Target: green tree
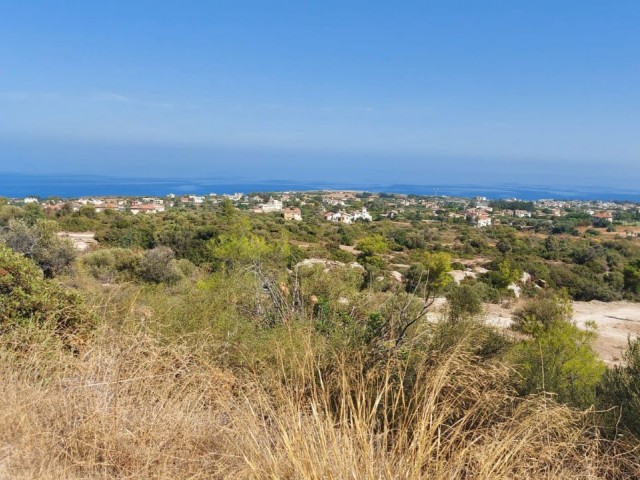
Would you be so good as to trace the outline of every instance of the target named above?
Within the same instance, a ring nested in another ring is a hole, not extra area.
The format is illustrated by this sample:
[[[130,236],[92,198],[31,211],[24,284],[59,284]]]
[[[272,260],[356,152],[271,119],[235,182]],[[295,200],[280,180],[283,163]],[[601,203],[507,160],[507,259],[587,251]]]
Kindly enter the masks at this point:
[[[237,232],[224,233],[213,239],[209,240],[207,247],[212,258],[217,264],[230,269],[243,265],[258,264],[262,265],[269,260],[273,260],[279,262],[288,262],[291,251],[288,241],[284,240],[269,242],[262,237],[250,232],[246,233]]]
[[[233,218],[236,214],[237,210],[232,201],[228,198],[224,198],[224,199],[221,205],[220,210],[221,215],[228,219]]]
[[[33,225],[40,220],[45,219],[45,212],[39,204],[35,203],[29,203],[22,208],[22,219],[29,225]]]
[[[605,365],[599,358],[592,346],[597,336],[595,323],[589,322],[584,330],[579,328],[570,320],[571,312],[567,301],[563,298],[555,300],[559,303],[555,308],[547,304],[540,307],[529,306],[527,310],[532,313],[524,315],[524,321],[517,323],[515,328],[528,333],[531,337],[515,345],[510,353],[510,357],[516,366],[520,374],[518,385],[521,394],[527,394],[543,392],[552,392],[557,395],[558,401],[583,408],[593,405],[596,399],[596,387],[606,369]]]
[[[406,288],[408,292],[414,292],[426,297],[433,295],[443,290],[452,280],[451,276],[448,274],[451,270],[451,258],[449,254],[442,252],[432,253],[426,252],[420,257],[419,262],[412,264],[406,276]]]
[[[78,211],[78,215],[93,219],[97,218],[97,214],[96,209],[94,205],[83,205]]]
[[[511,244],[508,240],[502,239],[497,242],[496,247],[502,254],[506,254],[511,252],[512,250],[512,246]]]
[[[387,251],[389,247],[385,239],[380,234],[374,234],[366,237],[359,241],[355,247],[361,251],[358,257],[358,261],[365,269],[365,285],[373,285],[374,279],[378,278],[385,267],[385,261],[379,256]]]
[[[447,318],[450,322],[455,323],[461,320],[474,317],[478,315],[483,311],[481,294],[478,290],[475,285],[464,284],[454,287],[447,293],[446,297],[448,304]]]
[[[376,234],[365,237],[359,241],[356,248],[362,252],[362,255],[366,257],[378,254],[385,254],[389,247],[386,241],[382,235]]]
[[[624,289],[632,293],[636,294],[640,294],[640,260],[635,262],[631,263],[625,267],[623,272],[624,278]]]
[[[486,273],[483,277],[490,285],[497,289],[504,290],[511,284],[519,279],[521,273],[512,263],[509,259],[505,259],[497,265],[497,268]]]

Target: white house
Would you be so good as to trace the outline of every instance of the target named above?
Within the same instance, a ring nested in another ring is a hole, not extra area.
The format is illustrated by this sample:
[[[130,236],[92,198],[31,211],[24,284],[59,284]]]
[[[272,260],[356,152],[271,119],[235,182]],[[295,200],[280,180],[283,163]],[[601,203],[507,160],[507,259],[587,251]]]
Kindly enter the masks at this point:
[[[487,227],[492,225],[492,219],[490,215],[483,210],[475,209],[467,210],[467,220],[471,222],[475,227],[480,228]]]
[[[270,198],[268,202],[258,205],[254,210],[254,212],[259,213],[281,212],[283,208],[283,204],[282,201]]]
[[[343,211],[335,213],[331,212],[326,212],[324,215],[325,219],[329,221],[338,222],[346,224],[351,224],[353,220],[353,216]]]
[[[480,228],[487,227],[492,225],[492,219],[489,215],[483,214],[476,216],[475,223],[478,228]]]
[[[368,221],[372,221],[372,217],[367,210],[366,207],[362,207],[361,211],[353,213],[352,218],[354,221],[359,220]]]

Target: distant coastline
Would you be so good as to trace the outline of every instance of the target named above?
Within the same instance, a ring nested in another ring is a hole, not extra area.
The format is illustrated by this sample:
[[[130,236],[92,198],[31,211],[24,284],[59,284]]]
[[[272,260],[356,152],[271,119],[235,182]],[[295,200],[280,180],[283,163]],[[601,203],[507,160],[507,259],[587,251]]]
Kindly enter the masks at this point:
[[[16,198],[28,196],[74,198],[89,196],[105,196],[109,195],[132,196],[150,195],[163,196],[170,193],[181,194],[191,193],[195,194],[248,192],[334,190],[355,190],[362,191],[426,195],[438,195],[468,197],[481,196],[494,199],[501,198],[517,198],[525,200],[535,200],[543,198],[586,200],[606,200],[640,202],[640,191],[602,187],[567,186],[563,187],[537,185],[497,184],[493,185],[447,184],[438,185],[357,183],[357,181],[344,181],[326,182],[278,180],[260,180],[245,178],[136,178],[83,175],[43,175],[8,173],[0,173],[0,196]]]

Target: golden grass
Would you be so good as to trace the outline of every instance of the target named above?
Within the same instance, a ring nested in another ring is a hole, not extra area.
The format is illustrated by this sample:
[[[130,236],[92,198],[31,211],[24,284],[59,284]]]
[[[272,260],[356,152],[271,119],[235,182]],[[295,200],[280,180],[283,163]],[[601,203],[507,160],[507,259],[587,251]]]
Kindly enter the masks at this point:
[[[479,363],[461,350],[427,355],[414,361],[411,369],[393,360],[373,370],[364,370],[364,360],[356,356],[337,356],[330,365],[320,359],[309,336],[304,355],[275,355],[281,363],[259,373],[225,371],[198,346],[164,345],[145,332],[124,333],[103,326],[74,357],[53,341],[35,343],[22,350],[0,347],[0,478],[78,478],[235,479],[426,479],[629,478],[640,473],[630,456],[613,454],[615,446],[601,440],[590,423],[591,415],[557,405],[549,398],[517,399],[508,387],[508,368],[496,363]]]

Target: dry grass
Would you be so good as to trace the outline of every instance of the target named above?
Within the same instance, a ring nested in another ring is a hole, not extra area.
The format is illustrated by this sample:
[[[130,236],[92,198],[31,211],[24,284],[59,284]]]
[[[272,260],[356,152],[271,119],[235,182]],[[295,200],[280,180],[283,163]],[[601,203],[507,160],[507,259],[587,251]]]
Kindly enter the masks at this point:
[[[478,363],[460,350],[416,360],[411,369],[392,362],[364,374],[362,358],[336,358],[331,366],[321,362],[310,339],[304,356],[282,356],[270,375],[223,371],[199,348],[162,345],[146,333],[126,334],[102,327],[84,346],[79,355],[72,356],[53,341],[33,343],[30,349],[0,348],[0,478],[144,478],[375,479],[628,478],[638,473],[629,457],[612,455],[613,446],[599,439],[589,422],[590,416],[559,406],[546,398],[516,399],[507,386],[508,370],[500,364]]]
[[[2,405],[0,409],[0,478],[196,478],[214,476],[220,468],[219,456],[224,450],[224,443],[220,436],[220,413],[230,401],[234,378],[204,361],[197,352],[161,346],[145,335],[125,336],[103,330],[78,358],[62,352],[33,350],[17,359],[8,351],[0,359]]]

